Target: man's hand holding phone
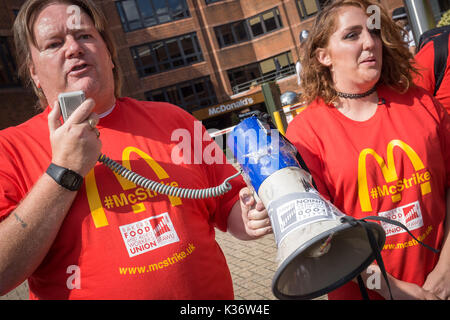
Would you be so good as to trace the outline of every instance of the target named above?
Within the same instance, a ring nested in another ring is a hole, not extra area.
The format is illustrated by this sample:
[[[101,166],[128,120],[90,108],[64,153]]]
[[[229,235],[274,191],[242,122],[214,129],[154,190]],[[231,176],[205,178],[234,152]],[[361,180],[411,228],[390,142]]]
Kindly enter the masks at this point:
[[[99,118],[97,114],[92,112],[95,106],[94,100],[89,98],[83,102],[79,106],[62,125],[60,119],[62,114],[58,101],[55,101],[54,105],[48,117],[48,122],[52,152],[52,163],[72,170],[84,177],[95,165],[100,154],[102,146],[99,136],[99,132],[95,126],[98,122]]]

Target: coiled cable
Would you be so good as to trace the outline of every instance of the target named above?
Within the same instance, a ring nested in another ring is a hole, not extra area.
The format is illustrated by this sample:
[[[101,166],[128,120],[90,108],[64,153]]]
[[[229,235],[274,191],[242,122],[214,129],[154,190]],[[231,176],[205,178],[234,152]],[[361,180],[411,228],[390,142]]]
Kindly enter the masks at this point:
[[[146,178],[126,168],[103,154],[101,154],[98,160],[99,161],[124,178],[138,185],[156,192],[160,194],[182,198],[195,199],[201,199],[220,196],[231,190],[232,187],[229,181],[239,176],[242,172],[242,170],[224,180],[222,184],[218,186],[204,189],[192,189],[169,186]]]

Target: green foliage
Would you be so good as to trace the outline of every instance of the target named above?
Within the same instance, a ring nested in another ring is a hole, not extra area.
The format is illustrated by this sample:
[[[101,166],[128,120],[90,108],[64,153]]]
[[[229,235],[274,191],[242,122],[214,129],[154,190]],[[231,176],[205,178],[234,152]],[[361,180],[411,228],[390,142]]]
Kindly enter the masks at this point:
[[[438,22],[437,27],[441,27],[443,26],[450,25],[450,10],[449,10],[445,12],[442,17],[440,21]]]

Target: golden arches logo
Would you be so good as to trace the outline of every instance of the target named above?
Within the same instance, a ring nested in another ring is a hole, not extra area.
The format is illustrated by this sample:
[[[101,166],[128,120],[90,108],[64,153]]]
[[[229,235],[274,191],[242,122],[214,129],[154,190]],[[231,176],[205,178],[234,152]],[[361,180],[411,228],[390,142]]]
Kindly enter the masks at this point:
[[[94,169],[93,169],[85,176],[86,192],[92,218],[97,229],[98,228],[109,225],[106,215],[98,190]],[[169,176],[165,170],[150,156],[138,148],[132,147],[126,147],[122,153],[122,165],[127,169],[132,170],[131,165],[130,154],[135,153],[145,160],[148,165],[155,173],[160,180],[169,178]],[[114,173],[120,185],[124,191],[137,188],[136,184],[115,173]],[[141,202],[137,202],[135,198],[131,203],[133,212],[138,213],[145,210],[145,205]],[[181,199],[177,197],[169,196],[168,197],[172,206],[182,205]]]
[[[402,185],[401,180],[399,181],[395,166],[394,157],[394,148],[397,147],[401,148],[406,154],[410,160],[416,172],[425,168],[422,161],[415,151],[407,144],[400,140],[391,140],[387,146],[387,161],[385,162],[383,158],[376,153],[373,149],[367,148],[361,151],[358,161],[358,194],[362,212],[372,211],[372,206],[370,200],[367,178],[367,174],[366,159],[368,155],[372,155],[381,169],[382,174],[386,182],[389,183],[397,181]],[[420,183],[421,193],[424,195],[431,192],[431,187],[430,182],[415,176],[412,176],[417,185]],[[399,202],[401,199],[401,194],[397,192],[391,192],[391,198],[393,202]],[[376,188],[374,193],[378,195]],[[382,195],[389,194],[389,192],[386,192]],[[429,178],[429,172],[427,176]]]

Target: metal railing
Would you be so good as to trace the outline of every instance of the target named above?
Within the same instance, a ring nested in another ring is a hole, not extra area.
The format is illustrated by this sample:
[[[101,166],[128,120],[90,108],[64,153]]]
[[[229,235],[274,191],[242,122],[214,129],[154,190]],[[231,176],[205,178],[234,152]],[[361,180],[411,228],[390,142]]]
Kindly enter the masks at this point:
[[[252,87],[252,86],[261,84],[267,82],[287,77],[296,73],[295,65],[290,65],[284,68],[283,68],[277,72],[278,71],[273,71],[262,76],[240,84],[233,87],[232,88],[233,94],[236,94],[241,92],[246,91]]]

